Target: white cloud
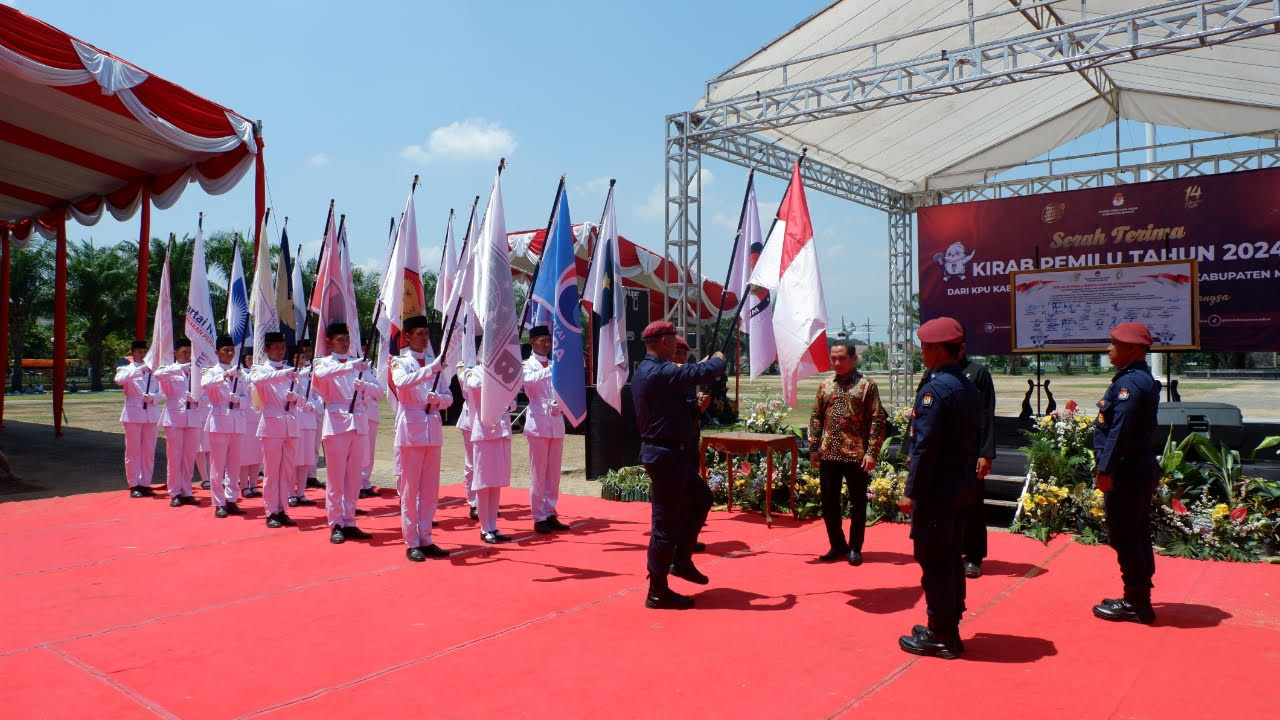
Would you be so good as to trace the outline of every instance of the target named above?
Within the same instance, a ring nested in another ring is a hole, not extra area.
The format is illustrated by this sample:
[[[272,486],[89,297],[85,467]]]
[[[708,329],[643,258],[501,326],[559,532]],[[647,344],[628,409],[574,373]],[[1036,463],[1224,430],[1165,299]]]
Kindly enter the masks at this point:
[[[314,168],[318,168],[326,166],[330,162],[330,158],[325,153],[315,153],[309,157],[307,161],[310,166]]]
[[[710,225],[714,228],[718,228],[736,234],[738,225],[739,218],[730,216],[723,212],[715,212],[710,219]]]
[[[838,243],[833,245],[829,245],[823,248],[821,253],[827,260],[835,259],[843,256],[847,249],[846,245],[843,243]]]
[[[401,150],[401,157],[422,164],[448,159],[461,160],[473,158],[492,159],[511,155],[518,146],[514,134],[499,123],[486,121],[482,118],[474,118],[454,123],[431,130],[425,145],[409,145]]]
[[[641,218],[650,219],[660,218],[664,217],[665,205],[665,188],[661,185],[654,185],[651,189],[644,204],[636,206],[634,209],[635,214]]]

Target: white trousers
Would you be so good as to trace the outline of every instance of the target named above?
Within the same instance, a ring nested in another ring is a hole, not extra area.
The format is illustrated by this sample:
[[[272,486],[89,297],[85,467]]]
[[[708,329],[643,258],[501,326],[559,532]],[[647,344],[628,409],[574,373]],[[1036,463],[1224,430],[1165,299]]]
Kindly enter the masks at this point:
[[[477,505],[477,498],[476,491],[473,485],[474,471],[473,443],[471,439],[469,431],[463,431],[461,434],[464,446],[464,468],[463,483],[467,501],[470,507],[475,508]]]
[[[165,427],[166,443],[167,487],[170,497],[185,496],[192,496],[192,481],[199,442],[200,428],[184,427]]]
[[[124,455],[126,479],[129,486],[149,486],[153,479],[157,426],[153,423],[144,423],[124,422],[125,438],[125,451]]]
[[[501,486],[491,488],[481,488],[476,491],[477,497],[477,508],[482,532],[492,532],[497,530],[497,523],[500,500]]]
[[[361,487],[363,489],[372,488],[370,479],[374,461],[378,426],[377,422],[368,422],[368,433],[363,438],[367,440],[366,451],[365,457],[360,469]]]
[[[263,437],[262,440],[264,473],[263,489],[264,509],[268,515],[286,512],[289,494],[293,488],[295,469],[296,437]]]
[[[399,448],[403,464],[397,487],[400,499],[402,535],[407,548],[431,546],[432,522],[439,496],[441,447],[418,447],[406,446]]]
[[[529,446],[530,468],[530,501],[532,516],[535,521],[542,521],[556,514],[556,507],[558,498],[564,438],[544,438],[525,435]]]
[[[235,433],[209,432],[210,452],[211,495],[215,506],[222,506],[229,502],[235,502],[238,496],[238,483],[237,478],[240,466],[239,454],[241,441],[240,434]]]
[[[355,526],[355,512],[360,488],[360,473],[367,445],[363,436],[353,430],[323,438],[326,461],[326,512],[329,526]]]

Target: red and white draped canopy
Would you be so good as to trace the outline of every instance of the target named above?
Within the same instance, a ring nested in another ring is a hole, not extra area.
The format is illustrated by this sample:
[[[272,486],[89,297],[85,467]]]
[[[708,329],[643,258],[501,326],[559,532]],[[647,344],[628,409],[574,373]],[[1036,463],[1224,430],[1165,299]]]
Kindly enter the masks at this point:
[[[220,194],[229,190],[256,164],[260,196],[262,191],[261,140],[254,123],[242,115],[207,100],[6,5],[0,4],[0,226],[8,225],[15,239],[23,241],[36,231],[52,238],[60,211],[84,224],[96,224],[105,210],[121,221],[135,214],[146,191],[155,207],[164,209],[174,205],[189,182],[198,182],[207,193]],[[258,204],[259,218],[265,205],[265,195]]]
[[[691,271],[679,268],[661,256],[619,235],[619,253],[622,267],[620,272],[624,286],[650,289],[650,314],[654,319],[663,317],[668,282],[675,283],[684,278],[697,278]],[[508,233],[508,242],[511,253],[511,263],[514,275],[528,277],[532,275],[545,246],[546,229]],[[701,281],[701,321],[713,320],[723,299],[726,313],[730,315],[737,306],[737,297],[732,293],[725,293],[722,285],[704,277]],[[587,276],[589,257],[588,243],[594,241],[598,231],[597,226],[591,223],[574,224],[576,262],[579,276],[584,284]],[[691,309],[688,321],[695,321]]]

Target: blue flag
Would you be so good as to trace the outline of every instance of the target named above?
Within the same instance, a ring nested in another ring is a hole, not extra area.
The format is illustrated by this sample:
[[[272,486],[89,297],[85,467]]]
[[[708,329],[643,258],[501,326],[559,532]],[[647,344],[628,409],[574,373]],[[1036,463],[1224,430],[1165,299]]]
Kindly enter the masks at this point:
[[[232,337],[234,344],[238,347],[242,347],[248,333],[248,311],[249,305],[245,277],[239,253],[239,237],[237,236],[233,249],[232,269],[228,288],[226,321],[227,333]],[[234,362],[239,362],[239,358],[235,358]]]
[[[586,416],[585,361],[579,311],[578,275],[574,251],[574,242],[567,197],[562,179],[541,262],[542,266],[532,292],[532,299],[541,312],[534,315],[550,319],[549,326],[552,332],[552,387],[563,412],[573,426],[578,426]]]

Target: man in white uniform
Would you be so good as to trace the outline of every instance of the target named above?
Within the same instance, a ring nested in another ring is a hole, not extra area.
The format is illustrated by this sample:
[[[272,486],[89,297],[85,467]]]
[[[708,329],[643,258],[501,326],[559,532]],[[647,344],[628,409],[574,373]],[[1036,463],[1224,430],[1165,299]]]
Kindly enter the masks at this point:
[[[256,433],[262,414],[252,403],[251,384],[248,380],[248,374],[252,367],[253,348],[245,345],[242,349],[241,366],[243,380],[235,386],[241,398],[239,409],[243,416],[243,431],[241,436],[239,486],[243,498],[256,498],[262,495],[258,482],[262,467],[262,442]]]
[[[286,509],[295,474],[295,459],[299,429],[296,409],[303,399],[295,391],[298,368],[284,364],[283,360],[286,350],[283,332],[268,332],[263,335],[268,362],[254,366],[250,371],[249,378],[261,404],[260,419],[256,432],[262,443],[264,472],[263,493],[267,528],[276,528],[296,525],[295,521],[288,517]]]
[[[175,342],[175,363],[161,368],[155,375],[166,400],[160,419],[166,437],[167,484],[171,508],[198,504],[192,493],[192,481],[200,438],[203,433],[202,424],[203,417],[198,397],[195,393],[190,363],[191,355],[191,342],[184,338]]]
[[[358,374],[370,370],[367,361],[354,359],[349,355],[350,337],[346,323],[334,323],[326,327],[326,338],[332,353],[317,360],[313,374],[314,389],[324,400],[326,409],[323,421],[323,438],[327,470],[327,518],[331,528],[330,543],[340,544],[349,539],[371,539],[370,534],[357,528],[355,524],[356,505],[360,488],[360,474],[367,445],[365,438],[367,427],[363,394],[381,392],[377,384],[357,379]]]
[[[496,424],[488,427],[481,421],[479,411],[482,395],[481,385],[483,376],[482,366],[476,366],[466,371],[460,379],[462,386],[467,389],[469,400],[473,399],[471,420],[474,463],[473,484],[476,490],[482,541],[492,544],[512,541],[510,537],[498,531],[497,525],[501,488],[510,486],[511,462],[511,427],[509,415],[504,412]]]
[[[363,499],[380,497],[378,490],[371,485],[371,477],[375,455],[378,428],[380,423],[380,395],[373,396],[365,395],[363,399],[366,406],[365,412],[368,431],[364,437],[367,443],[364,457],[364,461],[360,471],[361,487],[359,498]],[[365,343],[362,348],[365,361],[369,359],[369,344]],[[376,368],[380,373],[385,368]]]
[[[470,389],[461,381],[465,374],[465,367],[464,363],[459,363],[459,368],[460,391],[464,400],[456,422],[456,426],[462,437],[464,448],[464,468],[463,483],[465,494],[469,507],[469,517],[473,520],[478,520],[479,516],[477,508],[477,492],[474,485],[474,449],[471,437],[472,427],[472,406],[478,403],[479,393],[478,389]]]
[[[439,496],[441,450],[443,433],[440,410],[451,405],[452,397],[447,388],[432,389],[440,369],[440,360],[423,355],[429,343],[426,317],[416,316],[404,320],[404,329],[409,345],[391,364],[391,380],[397,399],[395,446],[399,450],[401,463],[398,485],[401,508],[401,524],[408,560],[415,562],[424,561],[426,557],[447,557],[450,553],[432,542],[432,522]]]
[[[530,501],[535,531],[541,535],[571,528],[559,521],[556,514],[565,432],[564,421],[552,385],[552,364],[549,358],[553,341],[548,327],[540,325],[530,329],[529,335],[532,352],[523,367],[524,391],[528,399],[523,433],[528,443],[530,464]]]
[[[307,506],[315,506],[317,501],[307,499],[305,491],[308,486],[307,479],[313,475],[316,462],[318,437],[317,428],[321,425],[320,418],[323,411],[322,402],[311,390],[312,379],[311,352],[310,343],[304,339],[295,354],[294,364],[298,369],[298,376],[295,391],[303,397],[301,403],[296,404],[299,432],[294,459],[294,476],[287,503],[288,507]]]
[[[134,340],[131,346],[131,362],[117,369],[114,378],[115,383],[123,388],[125,401],[120,418],[125,430],[125,468],[130,496],[134,498],[150,497],[155,495],[150,486],[152,481],[157,428],[160,412],[158,405],[159,389],[150,371],[143,362],[148,347],[145,340]]]
[[[202,390],[210,407],[204,430],[209,435],[210,455],[211,494],[216,518],[224,518],[231,514],[244,515],[244,511],[237,506],[241,437],[243,430],[243,417],[238,409],[241,399],[237,392],[240,370],[234,342],[229,335],[219,335],[215,343],[219,364],[205,369],[201,377]]]

